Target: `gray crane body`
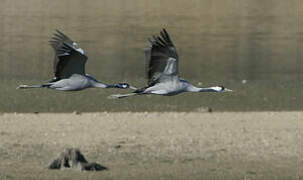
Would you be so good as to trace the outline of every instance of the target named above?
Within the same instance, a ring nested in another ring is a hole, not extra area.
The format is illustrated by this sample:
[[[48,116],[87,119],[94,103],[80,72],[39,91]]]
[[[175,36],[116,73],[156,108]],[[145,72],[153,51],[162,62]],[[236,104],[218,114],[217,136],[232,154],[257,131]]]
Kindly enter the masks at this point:
[[[69,91],[82,90],[88,88],[93,88],[91,87],[100,88],[107,88],[108,85],[98,82],[95,81],[85,76],[78,74],[73,74],[70,78],[66,79],[64,79],[51,83],[45,84],[50,86],[45,86],[52,89],[53,89],[65,91]]]

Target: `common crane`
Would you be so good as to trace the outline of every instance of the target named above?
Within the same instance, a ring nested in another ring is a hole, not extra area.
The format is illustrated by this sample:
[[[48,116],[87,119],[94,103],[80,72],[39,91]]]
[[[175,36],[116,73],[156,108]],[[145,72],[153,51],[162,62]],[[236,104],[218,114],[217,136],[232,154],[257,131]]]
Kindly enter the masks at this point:
[[[160,32],[160,36],[153,36],[153,39],[149,39],[151,46],[145,50],[145,55],[147,62],[146,72],[148,80],[147,86],[143,88],[136,90],[129,94],[119,94],[111,95],[110,98],[121,98],[138,95],[149,94],[163,95],[170,96],[178,94],[184,92],[226,92],[233,91],[222,86],[218,86],[203,88],[197,87],[193,85],[187,81],[179,77],[178,64],[178,55],[175,47],[169,35],[165,29]]]
[[[58,30],[57,29],[53,36],[49,42],[53,48],[55,53],[54,68],[54,78],[50,82],[39,85],[20,85],[17,89],[38,88],[47,88],[64,91],[75,91],[82,90],[88,88],[120,88],[124,89],[128,88],[137,89],[125,83],[109,84],[105,84],[98,81],[90,75],[85,73],[85,66],[87,58],[82,48],[78,47],[77,43],[73,41],[67,36]]]

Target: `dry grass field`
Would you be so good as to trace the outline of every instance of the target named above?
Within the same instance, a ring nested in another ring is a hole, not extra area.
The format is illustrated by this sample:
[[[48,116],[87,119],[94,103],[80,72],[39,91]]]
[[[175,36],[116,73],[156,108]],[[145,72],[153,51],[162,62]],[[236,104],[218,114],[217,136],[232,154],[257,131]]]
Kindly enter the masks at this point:
[[[64,114],[0,114],[0,180],[30,179],[65,179],[175,179],[281,179],[303,179],[303,130],[303,112],[249,112],[243,113],[223,112],[219,113],[102,113]],[[47,166],[66,147],[76,147],[80,149],[89,161],[95,161],[107,167],[108,171],[94,172],[83,172],[72,170],[48,170]]]

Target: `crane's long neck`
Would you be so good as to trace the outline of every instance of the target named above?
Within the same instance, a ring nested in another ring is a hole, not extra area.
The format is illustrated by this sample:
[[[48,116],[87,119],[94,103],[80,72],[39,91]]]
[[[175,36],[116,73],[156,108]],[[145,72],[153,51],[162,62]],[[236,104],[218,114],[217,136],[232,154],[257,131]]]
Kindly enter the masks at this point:
[[[201,88],[193,86],[193,85],[189,86],[187,89],[187,91],[192,92],[219,92],[217,91],[216,91],[214,87]]]
[[[118,88],[117,84],[109,84],[105,86],[107,87],[105,88]]]

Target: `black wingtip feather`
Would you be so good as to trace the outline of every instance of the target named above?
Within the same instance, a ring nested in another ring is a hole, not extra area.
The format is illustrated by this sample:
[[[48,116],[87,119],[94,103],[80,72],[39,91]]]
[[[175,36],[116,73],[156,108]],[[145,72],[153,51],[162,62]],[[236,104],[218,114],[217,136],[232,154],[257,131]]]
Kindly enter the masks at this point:
[[[162,30],[165,35],[165,36],[169,38],[169,36],[165,28],[162,29],[164,30]]]
[[[60,30],[56,29],[56,31],[53,35],[53,37],[59,37],[61,39],[66,40],[70,40],[70,38],[62,32]]]
[[[160,35],[158,36],[151,36],[153,37],[148,39],[148,40],[151,44],[153,46],[163,47],[170,46],[174,46],[172,41],[171,40],[169,35],[165,28],[162,28],[161,32],[160,30]]]
[[[157,36],[153,36],[154,39],[154,43],[158,46],[165,47],[166,45],[166,44],[161,38]]]
[[[171,44],[171,40],[169,36],[169,35],[165,29],[163,29],[160,33],[161,36],[166,42]]]
[[[167,44],[161,37],[157,36],[158,41],[160,41],[163,45],[167,45]]]
[[[57,42],[59,41],[62,41],[62,38],[56,37],[55,36],[50,39]]]
[[[66,36],[64,33],[57,29],[56,28],[56,32],[61,35],[64,36]],[[55,34],[56,34],[56,33],[55,32]]]

